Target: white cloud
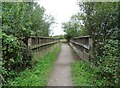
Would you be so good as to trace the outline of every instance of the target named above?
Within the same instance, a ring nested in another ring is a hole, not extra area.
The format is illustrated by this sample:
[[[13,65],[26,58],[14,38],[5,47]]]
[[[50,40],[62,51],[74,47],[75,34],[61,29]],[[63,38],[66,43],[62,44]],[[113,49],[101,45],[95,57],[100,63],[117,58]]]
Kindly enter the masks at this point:
[[[52,35],[57,35],[64,34],[61,23],[64,22],[68,21],[72,15],[78,12],[79,11],[79,7],[77,5],[77,0],[42,0],[38,1],[39,4],[43,6],[46,10],[46,14],[52,15],[55,19],[55,21],[59,24],[52,25],[55,26],[53,29],[54,34]]]

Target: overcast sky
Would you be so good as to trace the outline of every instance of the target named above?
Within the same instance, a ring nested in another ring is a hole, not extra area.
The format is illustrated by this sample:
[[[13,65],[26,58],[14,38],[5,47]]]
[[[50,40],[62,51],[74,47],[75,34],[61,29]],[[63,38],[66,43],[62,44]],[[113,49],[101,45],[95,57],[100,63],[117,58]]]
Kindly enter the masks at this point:
[[[54,28],[52,26],[53,31],[53,35],[59,35],[64,34],[61,23],[66,22],[70,19],[71,16],[79,11],[79,9],[77,5],[77,0],[42,0],[38,1],[39,4],[43,6],[46,10],[46,14],[51,15],[55,18],[55,22],[58,23],[54,25],[53,24]]]

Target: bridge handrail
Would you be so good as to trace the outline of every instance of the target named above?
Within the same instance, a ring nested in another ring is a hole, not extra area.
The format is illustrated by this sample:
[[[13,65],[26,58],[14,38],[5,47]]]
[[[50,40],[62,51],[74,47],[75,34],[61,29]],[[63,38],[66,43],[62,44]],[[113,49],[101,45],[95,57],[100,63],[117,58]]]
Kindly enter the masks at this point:
[[[84,48],[88,50],[90,49],[90,46],[85,45],[80,43],[75,42],[71,40],[70,41],[70,42],[83,47]]]
[[[92,59],[93,43],[92,39],[88,34],[87,36],[83,36],[77,37],[71,39],[70,42],[71,47],[72,47],[81,59],[88,59],[88,60]]]
[[[59,42],[57,41],[53,42],[52,42],[41,44],[42,45],[39,44],[31,46],[30,47],[31,51],[32,50],[36,48],[48,45],[53,44]]]
[[[81,36],[72,38],[73,39],[85,38],[91,38],[91,36],[89,35],[85,36]]]
[[[49,45],[54,44],[58,42],[59,42],[59,38],[48,37],[34,36],[30,36],[30,38],[28,40],[28,45],[29,49],[33,50],[39,48],[39,47],[43,47]]]

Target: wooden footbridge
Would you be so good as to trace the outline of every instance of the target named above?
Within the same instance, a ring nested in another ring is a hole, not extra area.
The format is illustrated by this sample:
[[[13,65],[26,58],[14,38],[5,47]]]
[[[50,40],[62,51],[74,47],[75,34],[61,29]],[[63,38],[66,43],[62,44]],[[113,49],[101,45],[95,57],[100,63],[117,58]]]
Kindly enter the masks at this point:
[[[49,51],[48,48],[53,48],[51,47],[57,44],[60,44],[61,46],[61,50],[59,54],[54,63],[53,71],[52,72],[50,76],[50,79],[48,81],[48,86],[73,86],[71,75],[71,66],[74,60],[74,58],[71,52],[71,51],[70,47],[74,48],[73,49],[79,57],[80,59],[89,60],[89,62],[92,58],[92,54],[93,46],[92,38],[89,36],[83,36],[72,38],[69,43],[70,44],[62,43],[60,40],[60,38],[56,38],[42,37],[31,36],[28,40],[28,48],[32,53],[33,54],[34,54],[38,53],[40,57],[40,52],[45,51]],[[38,55],[33,55],[36,56]]]
[[[93,43],[92,38],[89,36],[79,36],[81,37],[76,37],[71,39],[69,43],[69,44],[74,50],[81,59],[90,60],[92,59],[92,57]],[[31,36],[28,41],[28,44],[29,48],[33,53],[42,51],[42,50],[52,46],[56,44],[61,43],[60,40],[60,38],[55,38],[43,37],[39,37]]]

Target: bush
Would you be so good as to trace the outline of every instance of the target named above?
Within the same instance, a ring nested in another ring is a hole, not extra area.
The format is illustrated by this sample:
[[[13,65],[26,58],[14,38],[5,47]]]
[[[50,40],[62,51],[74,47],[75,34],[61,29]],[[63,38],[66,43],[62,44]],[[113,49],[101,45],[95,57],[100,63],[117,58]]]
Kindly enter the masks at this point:
[[[118,54],[119,56],[118,47],[118,40],[115,40],[109,39],[104,42],[104,46],[101,48],[104,48],[103,55],[102,56],[98,56],[96,52],[95,58],[96,56],[96,61],[97,65],[100,69],[97,73],[96,71],[97,76],[98,74],[97,79],[103,79],[103,78],[107,80],[108,81],[107,85],[112,85],[110,86],[118,85],[119,76],[118,78],[119,74],[118,76],[118,62],[119,64],[118,59]]]
[[[22,70],[28,66],[30,66],[31,62],[31,57],[28,52],[27,50],[28,50],[26,46],[15,37],[11,35],[6,35],[4,32],[2,35],[3,39],[2,37],[2,55],[3,61],[2,68],[1,72],[2,70],[2,74],[5,80],[7,81],[8,78],[14,78],[16,76],[17,72],[21,71]]]
[[[10,81],[6,84],[2,86],[4,87],[5,86],[46,86],[50,76],[54,63],[55,60],[60,51],[60,47],[57,43],[57,45],[53,46],[48,53],[43,54],[41,58],[40,56],[41,56],[40,54],[38,58],[40,59],[36,62],[38,63],[35,63],[32,69],[27,69],[21,72],[20,73],[18,77],[17,77],[13,80],[8,80]]]
[[[96,72],[97,72],[101,69],[97,67],[92,63],[85,61],[75,61],[72,65],[72,72],[73,82],[75,86],[104,86],[106,84],[106,80],[102,79],[96,79],[96,75],[97,77]]]

